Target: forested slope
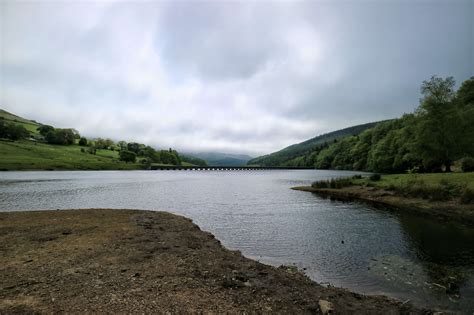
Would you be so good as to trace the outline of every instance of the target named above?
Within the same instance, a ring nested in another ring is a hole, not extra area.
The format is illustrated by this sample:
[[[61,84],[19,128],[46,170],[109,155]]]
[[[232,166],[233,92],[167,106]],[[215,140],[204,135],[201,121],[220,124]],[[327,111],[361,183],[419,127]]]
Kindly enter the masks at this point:
[[[331,143],[338,139],[345,137],[359,134],[365,130],[373,127],[380,122],[372,122],[374,123],[369,123],[346,128],[318,136],[297,144],[292,145],[281,150],[270,154],[255,158],[249,161],[247,165],[273,166],[312,166],[315,162],[313,158],[324,148],[328,147],[330,143]]]
[[[418,172],[435,172],[443,170],[450,171],[454,161],[459,160],[471,160],[474,156],[474,76],[464,82],[456,92],[454,79],[450,77],[444,79],[434,76],[430,80],[424,81],[421,86],[422,99],[418,108],[414,113],[407,114],[397,119],[372,124],[358,126],[357,132],[350,128],[311,139],[298,145],[291,146],[273,154],[257,158],[249,162],[253,164],[270,165],[314,166],[319,169],[338,169],[355,170],[390,173],[402,173],[407,171]],[[311,149],[304,151],[305,144]]]

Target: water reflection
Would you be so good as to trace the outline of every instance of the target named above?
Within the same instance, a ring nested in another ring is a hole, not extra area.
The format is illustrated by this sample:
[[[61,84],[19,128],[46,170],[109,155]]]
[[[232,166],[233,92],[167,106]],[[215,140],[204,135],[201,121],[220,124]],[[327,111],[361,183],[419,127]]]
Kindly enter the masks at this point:
[[[455,266],[474,265],[474,229],[450,223],[442,223],[438,221],[424,219],[410,215],[404,214],[399,216],[401,225],[404,231],[412,243],[412,246],[416,247],[416,252],[420,260],[439,264]]]
[[[400,216],[401,225],[408,238],[412,245],[427,278],[423,285],[424,288],[433,292],[438,299],[438,305],[452,309],[461,309],[474,311],[473,291],[474,273],[474,229],[469,228],[458,225],[436,221],[422,219],[411,215],[404,214]]]

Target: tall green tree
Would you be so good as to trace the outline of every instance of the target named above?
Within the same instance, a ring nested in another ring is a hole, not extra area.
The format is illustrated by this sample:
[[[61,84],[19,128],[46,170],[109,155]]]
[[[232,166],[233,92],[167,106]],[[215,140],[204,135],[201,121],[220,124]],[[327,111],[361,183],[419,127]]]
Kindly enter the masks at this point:
[[[87,146],[87,139],[85,137],[81,137],[78,143],[80,146]]]
[[[418,127],[417,138],[417,146],[425,167],[428,171],[441,168],[443,164],[447,172],[451,171],[452,162],[459,157],[459,143],[456,142],[457,134],[456,126],[458,115],[454,101],[455,94],[454,90],[455,82],[453,77],[441,78],[434,75],[431,79],[422,83],[421,88],[422,97],[417,113],[420,119]]]
[[[51,130],[46,134],[45,139],[48,143],[53,144],[64,145],[68,145],[73,144],[78,134],[72,129],[54,129],[52,130]]]
[[[54,131],[55,128],[51,126],[47,125],[42,125],[37,128],[37,129],[39,133],[43,136],[46,136],[50,131]]]
[[[456,95],[456,105],[459,119],[456,125],[458,128],[458,141],[461,148],[462,148],[461,153],[464,157],[469,156],[474,157],[474,77],[471,78],[463,82]]]
[[[119,159],[122,161],[135,163],[136,159],[136,155],[134,152],[130,151],[122,150],[119,154]]]

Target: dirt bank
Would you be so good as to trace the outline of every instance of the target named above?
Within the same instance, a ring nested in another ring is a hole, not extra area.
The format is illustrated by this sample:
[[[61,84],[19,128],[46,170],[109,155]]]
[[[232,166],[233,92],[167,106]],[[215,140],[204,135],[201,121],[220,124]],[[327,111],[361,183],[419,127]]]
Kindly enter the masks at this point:
[[[315,188],[308,186],[292,187],[292,189],[310,192],[329,197],[342,200],[351,200],[356,199],[377,205],[382,205],[394,210],[409,212],[418,215],[433,218],[442,221],[456,222],[468,226],[474,226],[474,205],[470,204],[463,205],[456,201],[429,201],[425,199],[396,196],[393,192],[373,187],[355,186],[351,186],[338,189],[324,188]]]
[[[21,212],[0,213],[0,277],[1,281],[0,302],[0,313],[26,312],[31,313],[81,312],[130,313],[194,312],[231,313],[321,313],[322,299],[331,302],[337,313],[370,313],[379,314],[424,313],[411,306],[385,297],[367,297],[336,288],[326,288],[311,281],[306,277],[290,268],[274,268],[243,257],[239,252],[227,250],[210,233],[202,231],[187,218],[164,212],[92,209],[86,210]]]

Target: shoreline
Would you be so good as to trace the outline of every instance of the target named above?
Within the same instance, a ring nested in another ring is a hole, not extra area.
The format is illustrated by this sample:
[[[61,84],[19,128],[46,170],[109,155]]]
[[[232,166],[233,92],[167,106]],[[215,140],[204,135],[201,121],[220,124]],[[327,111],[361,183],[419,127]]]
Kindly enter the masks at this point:
[[[189,219],[172,213],[140,210],[86,209],[85,210],[0,212],[0,241],[2,254],[0,258],[2,285],[0,292],[0,313],[113,312],[157,312],[270,313],[323,313],[331,309],[338,313],[397,313],[425,314],[430,312],[385,296],[366,296],[338,288],[321,286],[292,267],[272,267],[244,257],[239,251],[228,250],[210,233],[203,231]]]
[[[470,204],[466,205],[462,205],[453,201],[430,201],[420,198],[404,197],[396,195],[389,191],[383,189],[372,187],[366,187],[355,185],[336,189],[334,188],[314,188],[310,186],[301,186],[293,187],[290,189],[314,193],[324,197],[328,197],[338,200],[357,200],[379,206],[387,207],[391,210],[408,213],[445,222],[453,222],[470,227],[474,227],[474,205]]]

